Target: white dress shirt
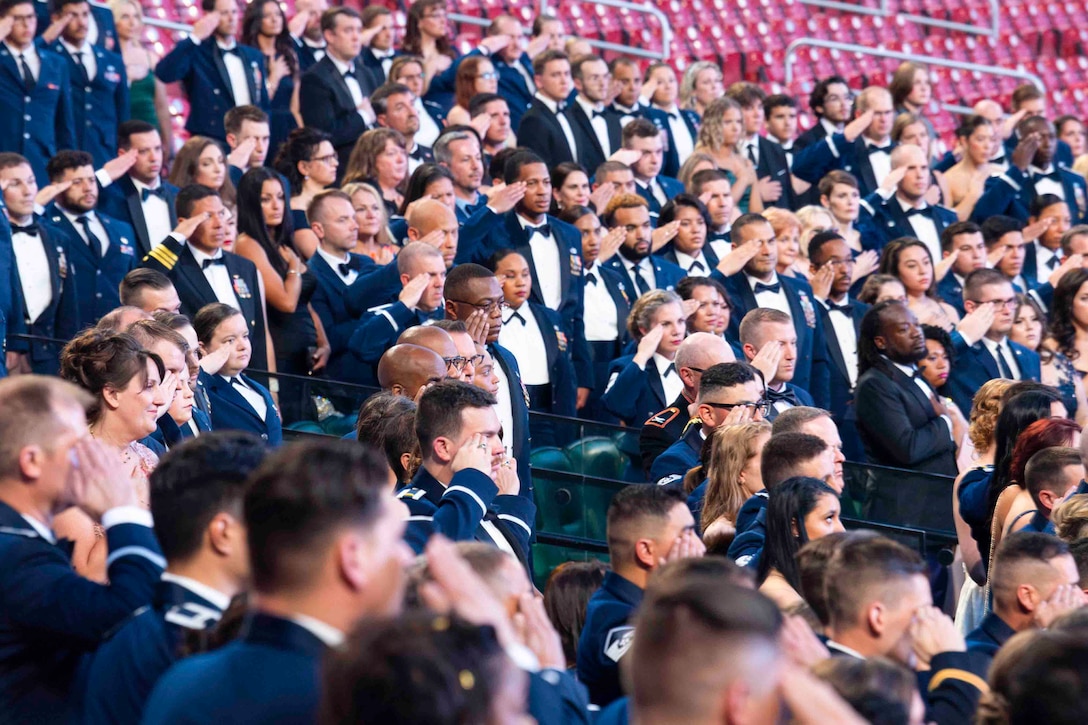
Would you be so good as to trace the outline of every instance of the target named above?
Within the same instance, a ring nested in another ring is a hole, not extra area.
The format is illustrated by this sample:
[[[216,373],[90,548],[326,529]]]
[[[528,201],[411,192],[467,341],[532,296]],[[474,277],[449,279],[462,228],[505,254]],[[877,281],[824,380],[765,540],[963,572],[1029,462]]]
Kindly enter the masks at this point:
[[[1053,194],[1066,201],[1064,187],[1059,181],[1049,178],[1034,178],[1038,174],[1047,174],[1052,173],[1055,169],[1054,165],[1050,164],[1045,168],[1040,168],[1034,165],[1029,165],[1028,171],[1028,175],[1035,190],[1037,195],[1049,194]]]
[[[81,63],[87,76],[88,80],[92,80],[96,77],[97,65],[94,52],[89,40],[85,39],[83,45],[78,47],[70,44],[61,37],[60,42],[62,46],[72,57],[77,64]]]
[[[109,236],[101,222],[93,210],[85,213],[74,214],[65,209],[58,206],[57,207],[73,226],[81,239],[86,244],[90,244],[83,225],[76,220],[85,215],[88,219],[91,233],[95,235],[100,243],[100,257],[104,257],[110,246]]]
[[[168,572],[164,572],[161,576],[161,581],[171,582],[194,593],[215,606],[222,612],[230,606],[231,597],[224,593],[208,585],[190,578]]]
[[[584,317],[584,333],[587,341],[613,341],[619,338],[619,330],[616,306],[603,278],[598,265],[595,261],[592,266],[585,269],[584,309],[593,311]]]
[[[594,116],[595,112],[602,112],[606,109],[603,104],[594,104],[579,93],[575,100],[589,119],[595,135],[606,158],[610,156],[612,152],[607,123],[606,119],[602,116]]]
[[[998,354],[1003,355],[1004,359],[1007,364],[1012,375],[1012,380],[1022,380],[1022,374],[1019,368],[1016,357],[1009,345],[1007,337],[998,342],[984,336],[981,341],[996,363],[999,374],[1002,374],[1002,364]]]
[[[508,308],[504,313],[504,320],[498,340],[499,344],[513,353],[517,361],[523,383],[530,386],[550,384],[547,356],[547,350],[543,338],[544,332],[540,328],[535,317],[528,304],[523,303],[519,309]]]
[[[19,57],[23,58],[33,74],[35,81],[40,78],[41,72],[41,61],[35,46],[32,42],[25,50],[19,50],[5,41],[4,44],[13,58],[21,78],[22,76],[22,65]]]
[[[935,220],[932,216],[915,214],[907,217],[908,223],[915,232],[914,236],[925,244],[930,253],[934,266],[942,257],[942,253],[940,239]],[[925,209],[929,206],[926,202],[921,200],[916,208],[908,202],[896,196],[893,203],[898,203],[904,214],[908,213],[912,208]]]
[[[825,130],[827,137],[829,137],[836,133],[840,133],[843,132],[844,124],[837,124],[828,120],[824,117],[820,117],[820,124]]]
[[[268,412],[267,405],[263,396],[251,387],[239,376],[232,377],[226,375],[222,375],[223,379],[227,381],[246,401],[254,410],[261,420],[265,420]]]
[[[688,276],[707,277],[714,268],[706,258],[701,248],[694,257],[677,250],[675,252],[678,265],[688,272]],[[702,265],[702,268],[692,268],[697,264]]]
[[[318,62],[324,58],[326,54],[327,43],[323,40],[318,43],[315,43],[306,37],[302,37],[300,41],[312,51],[314,62]]]
[[[358,81],[354,76],[355,68],[354,62],[350,63],[345,63],[330,54],[328,57],[342,77],[346,84],[350,94],[360,116],[369,127],[376,122],[376,115],[372,109],[364,109],[358,108],[363,101],[364,97],[361,87]]]
[[[22,232],[13,233],[11,238],[26,307],[27,317],[33,324],[48,306],[53,296],[51,272],[42,237],[40,232],[35,236]]]
[[[880,151],[871,153],[868,157],[870,165],[873,170],[876,183],[879,187],[891,171],[891,165],[890,152]],[[864,142],[867,149],[878,144],[865,137]],[[890,138],[886,144],[879,145],[887,145],[891,144]]]
[[[503,444],[505,452],[510,455],[513,449],[513,441],[514,431],[511,395],[511,381],[497,355],[494,358],[493,373],[498,379],[498,391],[496,395],[497,403],[495,407],[503,433]],[[521,395],[520,385],[518,390],[514,391],[513,394]]]
[[[579,157],[577,144],[569,120],[566,115],[558,110],[558,103],[539,92],[537,92],[534,97],[541,102],[547,109],[553,113],[562,129],[570,150],[572,158],[577,160]]]
[[[1053,272],[1059,266],[1061,257],[1061,249],[1052,250],[1043,245],[1038,239],[1031,243],[1034,245],[1035,251],[1037,274],[1038,283],[1046,283]],[[1051,263],[1052,259],[1056,260],[1052,267]]]
[[[209,255],[191,245],[188,246],[197,264],[202,268],[202,272],[215,294],[218,301],[231,306],[241,311],[241,306],[231,282],[230,276],[225,264],[215,264],[204,267],[203,262],[207,260],[222,258],[223,250],[217,250],[214,255]]]
[[[759,140],[759,134],[746,138],[743,142],[742,154],[745,158],[751,160],[754,166],[758,166],[760,157]]]
[[[677,105],[675,103],[669,108],[661,108],[668,116],[668,121],[674,146],[677,152],[679,163],[683,164],[694,150],[695,141]]]
[[[153,248],[161,243],[173,230],[171,225],[169,205],[165,199],[155,195],[150,195],[145,202],[143,198],[143,189],[157,189],[162,186],[162,182],[158,180],[156,186],[152,187],[133,178],[133,183],[141,200],[141,205],[151,247]]]
[[[562,284],[559,247],[553,231],[546,236],[538,232],[533,232],[529,240],[529,246],[532,253],[532,260],[537,276],[536,282],[545,305],[556,311],[562,303]],[[531,226],[536,226],[518,214],[516,217],[523,230]],[[543,224],[550,224],[546,216]]]
[[[830,310],[828,316],[846,366],[851,390],[855,387],[858,376],[857,335],[852,317],[843,310]],[[851,303],[847,294],[842,301],[834,303],[845,305]]]
[[[371,52],[374,57],[379,60],[384,75],[387,77],[396,53],[396,48],[391,48],[385,51],[377,50],[372,48]]]
[[[640,188],[644,190],[648,189],[651,194],[662,208],[669,200],[662,187],[655,177],[648,182],[643,182],[637,179],[635,181],[636,185]],[[651,216],[655,217],[659,214],[656,212],[651,212]]]
[[[433,147],[434,144],[441,132],[437,124],[434,119],[424,106],[422,100],[417,97],[414,101],[413,105],[418,115],[420,124],[419,129],[415,134],[414,138],[416,142],[424,146]]]
[[[250,93],[246,73],[246,67],[241,57],[234,53],[223,52],[223,61],[230,80],[235,106],[249,105],[253,103]],[[221,51],[234,50],[238,45],[232,37],[229,43],[216,39],[216,43]]]
[[[339,266],[349,262],[351,258],[349,253],[342,258],[338,258],[331,254],[319,245],[316,251],[325,261],[344,284],[349,286],[358,278],[358,273],[353,269],[349,269],[347,275],[344,274],[340,271]]]
[[[746,274],[747,281],[755,297],[758,307],[776,309],[792,317],[792,313],[787,296],[782,288],[777,292],[765,291],[755,292],[757,284],[782,284],[776,273],[772,273],[772,277],[770,281],[766,282]]]
[[[661,380],[667,405],[680,396],[683,390],[683,382],[680,377],[673,361],[669,360],[659,353],[655,352],[650,362],[656,369]]]

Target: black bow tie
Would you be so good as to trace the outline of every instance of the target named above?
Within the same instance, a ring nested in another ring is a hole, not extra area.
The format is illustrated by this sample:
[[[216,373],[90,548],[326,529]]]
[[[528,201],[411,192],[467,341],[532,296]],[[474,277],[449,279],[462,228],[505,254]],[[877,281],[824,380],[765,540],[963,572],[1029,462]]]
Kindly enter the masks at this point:
[[[877,153],[883,153],[890,154],[895,144],[890,144],[885,146],[869,145],[867,143],[867,153],[870,155]]]
[[[829,311],[838,311],[850,316],[854,308],[852,304],[847,303],[841,304],[836,304],[828,298],[826,304]]]
[[[348,276],[349,272],[353,270],[358,272],[361,271],[362,265],[362,258],[353,256],[350,257],[348,262],[340,263],[338,266],[339,273],[343,276]]]
[[[1041,179],[1050,179],[1059,182],[1061,181],[1061,175],[1059,170],[1055,167],[1050,173],[1036,172],[1031,175],[1034,182]]]
[[[219,47],[223,55],[232,54],[240,58],[241,56],[239,47],[236,45],[228,49],[228,48]]]
[[[1056,269],[1061,263],[1059,258],[1057,255],[1053,255],[1045,264],[1052,270]]]
[[[538,233],[545,237],[550,236],[551,233],[550,224],[544,224],[539,226],[526,226],[525,229],[530,240],[531,240],[534,233]]]
[[[688,271],[689,273],[694,272],[697,268],[699,271],[706,272],[706,267],[702,262],[698,261],[695,261],[689,266]]]
[[[673,375],[677,374],[676,369],[675,363],[670,363],[662,373],[662,378],[667,377],[671,374]]]
[[[598,281],[596,274],[591,272],[586,274],[586,281],[591,284],[596,285]]]
[[[214,265],[225,265],[224,257],[220,256],[218,257],[204,260],[202,263],[202,270],[210,267]]]
[[[781,290],[781,283],[777,282],[773,284],[765,284],[760,282],[756,282],[754,293],[758,294],[762,292],[766,292],[779,293]]]
[[[920,208],[914,208],[908,209],[905,213],[908,218],[912,216],[923,216],[927,218],[931,216],[931,207],[927,206]]]
[[[786,402],[794,406],[798,406],[799,402],[795,392],[786,386],[782,391],[775,391],[768,388],[766,392],[766,399],[772,404],[779,402]]]
[[[599,117],[603,118],[607,115],[604,111],[596,110],[592,110],[591,113],[591,120]]]
[[[409,154],[410,158],[414,159],[418,161],[425,162],[426,158],[422,147],[417,144],[413,150]]]
[[[342,73],[343,77],[348,78],[355,78],[355,68],[353,64],[352,66]]]
[[[39,236],[39,226],[35,221],[25,226],[21,226],[13,223],[11,225],[13,234],[23,233],[32,236]]]
[[[157,188],[153,189],[145,187],[141,192],[141,201],[146,202],[151,196],[155,196],[165,201],[166,197],[164,188],[161,185]]]
[[[1006,158],[1004,154],[1000,156],[996,157],[989,160],[989,163],[998,164],[1006,164]]]
[[[567,103],[565,101],[561,101],[556,103],[557,113],[561,113],[565,111],[567,107]]]
[[[506,320],[507,325],[515,319],[517,319],[524,326],[526,325],[526,321],[524,317],[516,310],[512,310],[510,317]]]

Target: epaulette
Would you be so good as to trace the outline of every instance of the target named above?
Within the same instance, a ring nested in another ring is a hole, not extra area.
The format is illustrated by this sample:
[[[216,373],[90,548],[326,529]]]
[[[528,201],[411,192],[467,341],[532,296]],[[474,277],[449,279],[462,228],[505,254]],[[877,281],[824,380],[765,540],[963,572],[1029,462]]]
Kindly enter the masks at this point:
[[[150,251],[144,260],[153,259],[159,263],[168,270],[172,270],[176,265],[179,259],[177,255],[163,244],[159,244]]]
[[[401,490],[396,494],[396,498],[401,499],[406,499],[419,500],[424,497],[426,492],[423,489],[414,487],[410,487]]]
[[[674,406],[666,409],[657,413],[646,421],[643,425],[648,426],[663,428],[672,422],[680,413],[679,408]]]

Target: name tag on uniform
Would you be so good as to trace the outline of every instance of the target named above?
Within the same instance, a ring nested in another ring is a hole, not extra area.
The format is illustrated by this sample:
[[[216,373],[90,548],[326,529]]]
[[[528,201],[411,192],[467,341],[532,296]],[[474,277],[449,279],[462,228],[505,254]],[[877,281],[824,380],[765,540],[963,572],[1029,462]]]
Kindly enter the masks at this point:
[[[239,275],[233,275],[233,288],[237,296],[241,299],[246,299],[252,296],[247,284]]]
[[[110,65],[106,67],[103,76],[106,81],[112,84],[118,84],[121,80],[121,76],[114,66]]]

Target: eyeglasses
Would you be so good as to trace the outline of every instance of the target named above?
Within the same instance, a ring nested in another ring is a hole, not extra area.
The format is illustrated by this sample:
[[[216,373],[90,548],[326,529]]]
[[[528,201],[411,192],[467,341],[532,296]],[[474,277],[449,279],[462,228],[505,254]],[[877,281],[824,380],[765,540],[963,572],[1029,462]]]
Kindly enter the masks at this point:
[[[493,80],[497,80],[499,76],[496,72],[485,72],[478,75],[476,78],[490,81]]]
[[[448,369],[454,369],[459,372],[463,370],[470,359],[460,356],[456,357],[442,358]]]
[[[451,298],[450,302],[467,305],[474,308],[485,311],[489,316],[497,311],[501,312],[505,310],[509,307],[505,300],[490,300],[479,303],[474,303],[465,301],[453,300]]]
[[[1018,301],[1014,296],[1013,298],[990,300],[970,300],[976,304],[993,304],[997,308],[1004,307],[1008,309],[1013,309],[1018,305]]]
[[[771,406],[771,402],[767,400],[762,400],[756,403],[746,402],[732,404],[726,403],[705,402],[701,403],[716,409],[727,410],[731,410],[738,407],[742,407],[751,409],[753,413],[758,412],[765,416],[769,414]]]
[[[474,368],[479,367],[482,363],[484,359],[484,354],[476,354],[471,357],[467,358],[469,364]]]
[[[338,165],[338,157],[335,153],[323,156],[311,158],[311,162],[319,162],[330,165]]]

